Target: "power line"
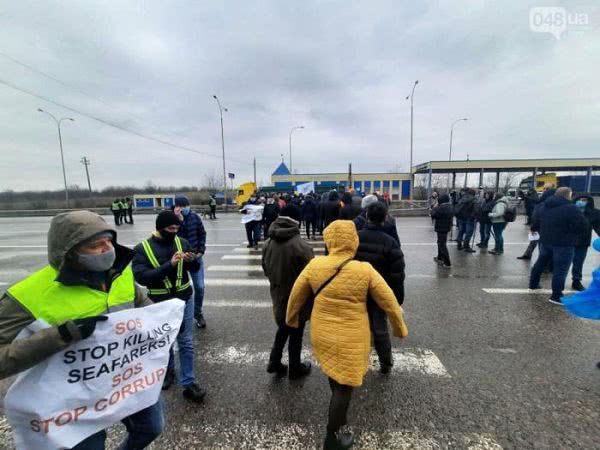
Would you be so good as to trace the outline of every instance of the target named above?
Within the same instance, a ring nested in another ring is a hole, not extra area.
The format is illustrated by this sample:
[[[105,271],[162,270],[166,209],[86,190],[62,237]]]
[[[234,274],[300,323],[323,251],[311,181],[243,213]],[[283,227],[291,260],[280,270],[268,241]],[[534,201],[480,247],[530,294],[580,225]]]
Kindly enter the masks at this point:
[[[7,81],[0,79],[0,83],[8,87],[39,99],[98,122],[103,124],[120,130],[124,132],[132,134],[139,137],[181,150],[210,157],[221,159],[223,155],[217,155],[201,151],[188,147],[172,143],[168,141],[150,136],[144,134],[121,126],[103,119],[80,111],[76,109],[24,88],[19,87]],[[249,162],[241,162],[243,161],[229,159],[230,161],[245,165],[250,164]]]

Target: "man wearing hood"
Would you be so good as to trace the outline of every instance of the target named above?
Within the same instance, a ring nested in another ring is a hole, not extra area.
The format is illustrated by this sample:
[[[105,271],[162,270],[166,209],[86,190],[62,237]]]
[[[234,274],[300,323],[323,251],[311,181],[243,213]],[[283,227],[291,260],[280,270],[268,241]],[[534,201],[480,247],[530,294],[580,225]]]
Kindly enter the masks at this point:
[[[289,296],[295,281],[304,268],[314,256],[312,249],[301,237],[298,222],[289,217],[281,216],[271,226],[269,232],[269,238],[264,247],[262,257],[262,267],[270,282],[270,292],[273,304],[274,317],[278,328],[267,368],[268,373],[276,373],[280,376],[284,376],[288,369],[281,361],[284,347],[289,336],[288,350],[289,354],[289,371],[288,375],[290,379],[297,379],[310,373],[310,363],[301,363],[301,357],[302,341],[305,322],[309,319],[310,309],[306,307],[299,328],[289,328],[285,322]]]
[[[202,221],[199,215],[191,210],[190,202],[188,198],[184,196],[176,196],[173,210],[178,217],[181,223],[178,234],[179,237],[186,240],[190,245],[199,265],[198,270],[190,272],[194,290],[194,319],[197,327],[202,329],[206,327],[206,322],[203,315],[203,303],[205,290],[203,256],[206,251],[206,238],[207,234]]]
[[[439,196],[439,204],[432,210],[431,217],[435,222],[434,229],[437,234],[438,255],[434,258],[434,262],[443,267],[447,268],[451,267],[451,263],[447,246],[448,233],[452,230],[453,222],[453,208],[450,202],[450,196],[447,194],[443,194]]]
[[[160,213],[156,219],[156,231],[147,239],[134,248],[135,255],[132,262],[132,267],[136,282],[143,286],[147,287],[149,297],[155,302],[176,298],[186,302],[183,319],[177,338],[179,348],[180,370],[180,383],[183,388],[183,397],[193,402],[201,402],[206,394],[205,390],[198,385],[195,381],[193,358],[194,357],[193,332],[194,303],[192,285],[188,272],[198,271],[200,265],[192,247],[188,242],[177,235],[181,225],[179,218],[173,211],[168,210]],[[165,391],[175,382],[175,363],[172,350],[163,387]]]
[[[316,233],[318,225],[318,207],[315,198],[311,193],[306,197],[304,202],[302,206],[302,217],[305,224],[307,239],[311,239],[311,228],[312,230],[312,238],[316,240]]]
[[[345,192],[342,197],[342,206],[340,210],[339,219],[344,220],[352,220],[356,218],[361,212],[361,207],[357,206],[353,201],[353,197],[351,192]]]
[[[130,263],[133,257],[131,250],[117,243],[117,233],[98,215],[89,211],[74,211],[57,215],[52,219],[48,236],[48,255],[49,265],[10,287],[0,300],[0,378],[5,378],[26,370],[75,343],[92,335],[98,321],[106,320],[105,314],[123,309],[147,306],[153,304],[142,290],[135,285]],[[121,448],[128,449],[143,449],[161,433],[164,426],[164,419],[162,405],[161,401],[122,420],[129,433]],[[73,448],[79,450],[95,450],[104,449],[106,437],[105,431],[99,431]],[[19,333],[37,319],[42,319],[50,325],[27,338],[14,340]]]
[[[280,209],[275,194],[274,196],[269,197],[264,208],[263,218],[264,234],[265,236],[269,236],[269,229],[273,222],[276,220],[280,213]]]
[[[574,199],[575,206],[583,213],[584,219],[584,226],[577,238],[575,245],[575,250],[572,269],[572,288],[578,291],[582,291],[586,288],[581,284],[583,266],[585,261],[588,249],[591,244],[592,230],[600,237],[600,210],[595,209],[593,196],[585,195],[580,195]]]
[[[539,289],[541,275],[548,263],[553,262],[552,295],[549,301],[554,304],[562,304],[561,299],[567,275],[574,256],[576,242],[578,237],[585,227],[585,220],[583,214],[571,201],[572,191],[567,187],[561,187],[556,191],[555,195],[545,201],[544,205],[534,213],[532,230],[540,233],[540,248],[538,258],[532,269],[529,282],[529,289]]]

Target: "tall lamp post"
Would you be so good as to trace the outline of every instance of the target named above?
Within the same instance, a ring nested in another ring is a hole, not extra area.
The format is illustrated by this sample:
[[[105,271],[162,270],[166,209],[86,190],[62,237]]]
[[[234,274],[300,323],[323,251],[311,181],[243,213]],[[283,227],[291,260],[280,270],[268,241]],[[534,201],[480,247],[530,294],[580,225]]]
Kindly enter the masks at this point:
[[[65,118],[58,119],[52,114],[38,107],[38,111],[47,114],[57,123],[59,141],[60,151],[64,184],[65,192],[65,200],[66,208],[69,209],[69,198],[65,167],[64,158],[62,139],[61,130],[61,123],[65,120],[73,121],[74,123],[74,118],[63,117]]]
[[[295,126],[291,128],[289,135],[289,157],[290,167],[289,169],[291,174],[293,175],[292,156],[292,135],[295,130],[299,129],[303,129],[306,127],[302,126]]]
[[[223,111],[227,112],[229,110],[222,106],[217,96],[213,94],[213,97],[216,101],[218,105],[220,112],[221,129],[222,145],[222,158],[223,166],[224,200],[224,206],[227,211],[227,192],[226,194],[227,186],[227,177],[226,170],[225,153],[224,138],[223,115]]]
[[[449,149],[449,163],[452,159],[452,153],[453,133],[453,129],[455,125],[459,122],[468,120],[468,118],[461,118],[454,121],[451,126],[450,138]],[[448,190],[450,190],[450,173],[448,173]]]
[[[418,83],[418,79],[414,83],[411,94],[406,97],[406,100],[410,99],[411,103],[411,111],[410,134],[410,178],[411,182],[410,191],[410,195],[409,197],[411,201],[413,197],[414,178],[412,169],[413,167],[413,115],[414,95],[415,89]]]

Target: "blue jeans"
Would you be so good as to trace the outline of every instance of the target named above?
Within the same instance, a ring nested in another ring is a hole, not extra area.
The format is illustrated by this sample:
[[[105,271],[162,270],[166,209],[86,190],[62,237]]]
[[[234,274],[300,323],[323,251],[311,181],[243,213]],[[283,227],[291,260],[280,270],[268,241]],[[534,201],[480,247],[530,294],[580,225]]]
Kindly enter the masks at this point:
[[[573,282],[582,280],[582,272],[584,263],[587,255],[588,247],[575,247],[572,269],[572,278]]]
[[[480,221],[479,225],[480,237],[481,244],[487,245],[489,241],[490,237],[490,232],[492,227],[492,223],[481,223]]]
[[[557,299],[561,298],[564,288],[567,275],[574,256],[575,251],[575,247],[553,246],[539,243],[539,255],[537,260],[532,269],[528,288],[533,289],[538,288],[541,276],[549,261],[553,263],[552,294],[552,298]]]
[[[457,240],[460,243],[464,241],[464,245],[470,246],[470,242],[474,232],[474,228],[475,224],[473,220],[461,220],[459,224],[459,231],[458,235]]]
[[[506,222],[503,222],[499,223],[492,223],[492,227],[494,235],[495,245],[495,250],[500,251],[504,251],[504,245],[503,232],[506,226]]]
[[[202,315],[202,311],[204,296],[205,285],[204,282],[204,272],[203,257],[199,257],[198,260],[200,267],[198,271],[194,272],[190,272],[190,276],[193,284],[194,292],[194,316]]]
[[[186,387],[195,382],[193,358],[194,360],[193,335],[194,301],[194,298],[189,298],[186,303],[182,324],[177,337],[177,341],[179,350],[180,368],[180,374],[179,378],[181,386]],[[175,364],[173,351],[171,348],[168,366],[169,369],[175,369]]]
[[[127,427],[128,435],[118,450],[140,450],[146,447],[160,435],[164,428],[165,422],[162,400],[160,398],[157,403],[123,419],[122,423]],[[103,430],[90,436],[71,449],[73,450],[105,450],[106,432]]]

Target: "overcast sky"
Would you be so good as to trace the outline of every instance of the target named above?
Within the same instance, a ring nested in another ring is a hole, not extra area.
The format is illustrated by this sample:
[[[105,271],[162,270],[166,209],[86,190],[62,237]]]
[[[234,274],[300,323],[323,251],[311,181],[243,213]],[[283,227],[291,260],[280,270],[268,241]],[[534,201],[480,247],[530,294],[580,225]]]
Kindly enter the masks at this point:
[[[40,107],[60,117],[75,118],[62,126],[68,184],[86,185],[81,156],[89,156],[93,187],[130,184],[202,185],[207,174],[222,177],[219,107],[211,96],[216,93],[229,111],[224,116],[227,171],[236,173],[236,182],[252,178],[252,158],[257,157],[259,181],[268,182],[283,153],[288,162],[288,136],[291,126],[305,125],[293,135],[294,169],[303,172],[345,171],[351,161],[355,172],[409,169],[410,105],[405,99],[418,78],[414,101],[414,163],[448,158],[450,124],[457,118],[469,117],[455,127],[453,152],[456,159],[548,157],[600,157],[600,9],[594,1],[391,1],[140,1],[22,1],[2,2],[0,9],[0,189],[61,189],[62,181],[57,132],[51,118],[37,111]],[[531,6],[563,6],[568,12],[588,14],[589,27],[570,26],[558,41],[552,34],[532,32],[528,20]],[[85,117],[90,116],[137,133],[197,150],[200,154],[179,150]],[[47,102],[9,86],[5,83],[45,98]]]

